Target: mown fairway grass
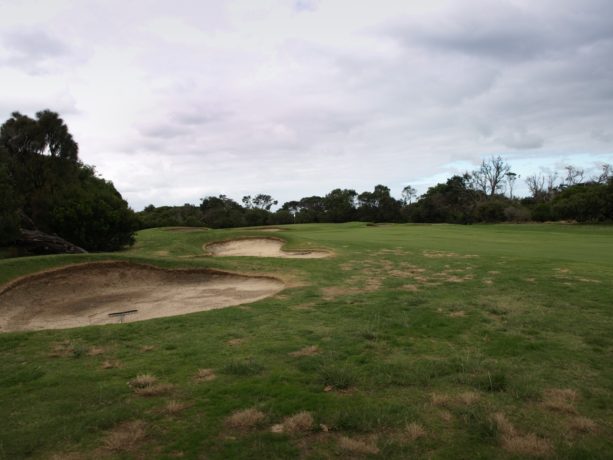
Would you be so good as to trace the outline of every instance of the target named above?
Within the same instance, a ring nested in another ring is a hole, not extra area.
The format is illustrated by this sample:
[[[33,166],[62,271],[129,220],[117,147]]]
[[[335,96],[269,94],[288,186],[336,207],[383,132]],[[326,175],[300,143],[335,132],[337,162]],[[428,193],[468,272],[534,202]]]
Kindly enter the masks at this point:
[[[141,231],[132,250],[112,255],[61,256],[0,260],[0,283],[31,272],[74,262],[123,258],[168,267],[212,267],[236,272],[277,274],[291,283],[279,295],[250,305],[134,323],[41,332],[0,334],[0,458],[257,458],[523,458],[533,456],[560,458],[612,458],[613,442],[613,226],[509,225],[481,226],[419,225],[368,226],[355,223],[339,225],[297,225],[273,234],[244,229],[174,233],[163,229]],[[330,259],[211,258],[203,255],[202,244],[208,241],[255,235],[287,239],[289,248],[332,249],[337,255]],[[283,433],[273,433],[270,428],[285,422]]]

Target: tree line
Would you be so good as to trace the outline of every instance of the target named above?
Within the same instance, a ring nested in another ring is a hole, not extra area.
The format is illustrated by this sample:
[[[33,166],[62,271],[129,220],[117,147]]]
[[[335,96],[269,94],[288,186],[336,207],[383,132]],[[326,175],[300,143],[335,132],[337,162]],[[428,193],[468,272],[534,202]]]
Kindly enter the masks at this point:
[[[193,205],[155,207],[151,204],[138,214],[144,228],[164,226],[205,226],[216,228],[304,223],[336,223],[354,221],[378,222],[453,223],[459,224],[566,220],[581,222],[613,222],[613,168],[607,164],[602,165],[601,174],[587,179],[583,170],[570,165],[565,167],[564,173],[536,174],[525,178],[531,196],[515,197],[514,191],[520,176],[512,171],[511,165],[499,155],[482,161],[476,170],[453,176],[445,182],[437,184],[418,197],[413,186],[405,186],[401,199],[395,199],[385,185],[376,185],[373,190],[359,193],[351,189],[335,189],[323,196],[311,196],[283,203],[277,211],[270,210],[278,203],[269,195],[244,196],[240,203],[224,195],[203,197],[199,206]]]
[[[143,211],[135,214],[112,184],[97,175],[93,167],[80,162],[78,145],[57,113],[45,109],[37,113],[34,118],[15,112],[0,127],[0,246],[26,245],[38,252],[54,252],[49,248],[75,246],[70,250],[113,251],[133,243],[135,231],[142,228],[169,226],[205,226],[215,228],[325,222],[336,223],[352,221],[379,222],[431,222],[467,224],[481,222],[572,220],[579,222],[613,222],[613,167],[603,164],[600,175],[588,178],[582,169],[568,165],[562,173],[536,174],[525,178],[531,196],[521,198],[514,196],[514,188],[520,177],[512,171],[510,164],[499,156],[484,160],[476,170],[449,178],[446,182],[437,184],[418,197],[412,186],[404,187],[401,200],[394,198],[386,185],[376,185],[373,190],[359,193],[352,189],[337,188],[322,196],[315,195],[283,203],[275,211],[278,201],[266,193],[244,196],[240,203],[225,195],[203,197],[198,205],[146,207]]]

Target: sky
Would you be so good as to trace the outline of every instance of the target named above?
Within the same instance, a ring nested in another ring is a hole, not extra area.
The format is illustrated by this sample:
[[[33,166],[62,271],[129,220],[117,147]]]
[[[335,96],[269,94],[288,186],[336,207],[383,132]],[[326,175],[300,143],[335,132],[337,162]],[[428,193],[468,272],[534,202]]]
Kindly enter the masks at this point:
[[[312,195],[324,195],[336,187],[366,191],[378,184],[388,185],[397,198],[406,184],[421,192],[452,175],[476,169],[483,159],[501,155],[521,177],[514,193],[527,192],[522,180],[530,174],[560,170],[569,163],[595,174],[599,164],[613,162],[613,3],[609,0],[363,0],[149,0],[0,0],[0,123],[16,111],[30,115],[45,108],[58,112],[79,144],[81,159],[114,185],[135,210],[154,205],[198,204],[203,196],[225,194],[239,201],[244,194],[268,193],[281,202]]]

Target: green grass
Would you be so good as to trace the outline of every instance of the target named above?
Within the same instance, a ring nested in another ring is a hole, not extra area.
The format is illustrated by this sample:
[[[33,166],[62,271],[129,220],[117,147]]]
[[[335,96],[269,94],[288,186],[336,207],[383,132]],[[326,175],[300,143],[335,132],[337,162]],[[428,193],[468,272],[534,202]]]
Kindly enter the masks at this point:
[[[613,227],[566,225],[409,225],[369,226],[353,223],[338,225],[295,225],[273,234],[244,229],[178,232],[156,229],[139,232],[136,245],[128,251],[112,254],[36,257],[0,260],[0,284],[35,271],[84,261],[118,259],[149,263],[165,267],[208,267],[237,272],[277,274],[293,283],[277,295],[250,305],[140,322],[63,330],[0,334],[0,458],[63,458],[71,454],[87,458],[217,458],[345,458],[349,456],[391,458],[522,458],[540,454],[556,458],[610,458],[613,442]],[[337,254],[331,259],[210,258],[203,254],[202,245],[209,241],[257,235],[284,238],[289,248],[331,249]],[[104,448],[110,435],[128,421],[143,420],[147,438],[114,451]],[[301,411],[310,411],[316,423],[312,432],[272,434],[270,427]],[[127,383],[141,373],[154,375],[160,384],[173,384],[170,393],[147,397],[136,394]],[[230,429],[224,421],[232,413],[250,408],[258,409],[267,416],[261,424],[245,430]],[[343,436],[376,446],[379,454],[362,454],[343,450],[338,440]],[[420,425],[427,435],[413,439],[405,428],[410,422]],[[217,378],[203,382],[193,378],[199,369],[212,369]],[[185,404],[185,409],[173,415],[163,409],[171,399]],[[495,413],[502,413],[513,427],[513,437],[496,420]],[[317,352],[300,356],[289,354],[316,345]]]

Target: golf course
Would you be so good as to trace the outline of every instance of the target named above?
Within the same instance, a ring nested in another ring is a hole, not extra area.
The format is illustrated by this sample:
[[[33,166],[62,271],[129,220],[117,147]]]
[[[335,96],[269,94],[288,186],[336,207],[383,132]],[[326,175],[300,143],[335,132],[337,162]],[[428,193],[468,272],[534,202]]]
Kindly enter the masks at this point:
[[[132,248],[113,253],[38,256],[0,259],[0,459],[195,458],[217,459],[442,458],[470,459],[521,458],[606,459],[613,450],[613,227],[601,225],[531,224],[470,225],[372,224],[354,222],[213,230],[205,228],[158,228],[139,231]]]

